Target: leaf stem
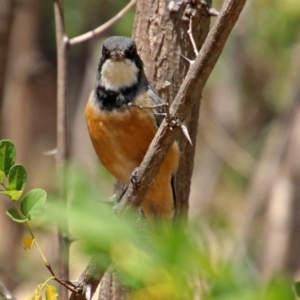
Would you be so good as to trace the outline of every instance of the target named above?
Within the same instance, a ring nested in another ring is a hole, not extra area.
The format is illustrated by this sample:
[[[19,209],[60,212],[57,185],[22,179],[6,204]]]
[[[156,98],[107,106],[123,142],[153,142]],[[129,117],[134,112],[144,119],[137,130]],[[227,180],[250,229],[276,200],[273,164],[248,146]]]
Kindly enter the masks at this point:
[[[44,262],[46,266],[49,264],[49,263],[43,253],[36,239],[34,239],[34,241],[40,254],[41,255]]]
[[[31,236],[31,237],[34,241],[41,256],[43,260],[47,267],[48,263],[49,264],[40,247],[34,235],[34,234],[27,221],[24,222],[24,223]],[[18,206],[14,201],[13,203],[15,208],[21,218],[25,219],[25,217]]]
[[[44,285],[51,279],[55,280],[56,281],[69,290],[74,293],[78,292],[63,281],[57,278],[50,264],[47,260],[36,239],[32,230],[26,220],[24,223],[31,236],[31,237],[34,241],[41,256],[45,264],[45,265],[50,272],[52,276],[44,283]],[[14,201],[13,204],[16,210],[21,218],[25,219],[25,217],[18,206]]]
[[[49,271],[52,275],[53,276],[53,280],[57,281],[59,283],[70,291],[74,293],[77,293],[76,289],[73,288],[69,285],[63,281],[59,279],[56,277],[54,272],[50,264],[48,263],[47,262],[46,266]]]

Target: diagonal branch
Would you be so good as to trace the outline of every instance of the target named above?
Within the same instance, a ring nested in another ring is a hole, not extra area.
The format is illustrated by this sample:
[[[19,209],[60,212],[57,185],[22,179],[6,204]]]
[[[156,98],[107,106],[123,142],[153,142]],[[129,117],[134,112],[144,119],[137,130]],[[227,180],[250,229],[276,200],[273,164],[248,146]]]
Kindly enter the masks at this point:
[[[201,94],[205,84],[221,53],[232,29],[237,20],[247,0],[226,0],[218,17],[195,61],[191,66],[184,81],[181,86],[174,100],[170,109],[171,113],[171,118],[181,124],[186,119],[192,108],[201,98]],[[178,130],[170,130],[165,119],[161,125],[146,154],[142,163],[138,169],[136,174],[138,182],[133,186],[131,183],[125,195],[122,199],[119,206],[120,211],[127,210],[129,206],[141,206],[143,199],[149,188],[153,179],[156,175],[163,160],[173,143],[178,133]]]
[[[136,4],[137,0],[131,0],[120,12],[108,21],[95,29],[79,36],[73,38],[69,40],[69,45],[72,46],[85,42],[101,34],[105,31],[120,19]]]

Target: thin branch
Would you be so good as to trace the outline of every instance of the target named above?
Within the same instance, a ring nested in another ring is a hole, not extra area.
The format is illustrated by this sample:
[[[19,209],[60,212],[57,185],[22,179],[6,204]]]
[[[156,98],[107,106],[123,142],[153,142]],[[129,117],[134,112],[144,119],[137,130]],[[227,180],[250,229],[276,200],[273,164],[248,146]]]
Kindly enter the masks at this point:
[[[142,106],[134,103],[129,102],[128,105],[129,106],[136,107],[140,109],[148,109],[163,108],[163,107],[167,108],[169,105],[168,103],[164,103],[160,104],[147,106],[145,105]]]
[[[63,0],[54,0],[54,8],[56,32],[57,54],[57,145],[56,162],[59,196],[61,201],[66,208],[67,204],[66,172],[66,160],[68,155],[67,138],[67,111],[66,107],[67,105],[66,101],[67,89],[67,60],[68,40],[65,33],[65,29],[63,5]],[[59,229],[59,254],[60,252],[59,261],[59,277],[67,281],[69,277],[69,253],[70,241],[66,238],[68,235],[68,220],[65,219],[62,229]],[[68,300],[68,291],[60,285],[60,299],[64,300]]]
[[[237,20],[247,0],[226,0],[220,13],[204,44],[195,61],[191,66],[184,81],[179,90],[174,100],[170,109],[171,113],[171,118],[180,122],[184,122],[196,102],[200,101],[203,88],[221,53],[232,29]],[[179,130],[169,130],[166,120],[164,120],[151,144],[143,161],[137,171],[138,184],[134,186],[130,184],[125,196],[120,202],[119,209],[121,212],[125,210],[130,206],[140,206],[147,191],[158,171],[159,167],[174,141]]]
[[[93,30],[74,38],[70,39],[69,43],[70,47],[87,41],[101,34],[105,31],[120,19],[136,4],[137,0],[131,0],[120,12],[108,21],[102,25]]]
[[[154,112],[155,115],[158,115],[165,116],[165,117],[167,121],[169,126],[172,128],[175,126],[176,126],[176,122],[172,121],[171,117],[170,116],[170,109],[169,111],[170,106],[169,103],[165,103],[153,105],[147,106],[141,106],[137,104],[133,103],[129,102],[131,103],[128,103],[128,106],[131,106],[136,107],[142,110],[143,109],[147,109],[164,108],[162,107],[166,108],[165,112],[160,113],[158,112]]]
[[[192,44],[195,55],[197,58],[197,56],[199,52],[196,45],[193,35],[192,30],[192,17],[190,17],[189,24],[189,28],[187,32],[189,36],[190,40]]]
[[[78,292],[69,284],[68,284],[62,280],[58,279],[55,274],[50,264],[48,264],[50,263],[46,264],[46,266],[49,271],[53,277],[53,280],[57,281],[59,284],[63,286],[70,291],[74,293]]]

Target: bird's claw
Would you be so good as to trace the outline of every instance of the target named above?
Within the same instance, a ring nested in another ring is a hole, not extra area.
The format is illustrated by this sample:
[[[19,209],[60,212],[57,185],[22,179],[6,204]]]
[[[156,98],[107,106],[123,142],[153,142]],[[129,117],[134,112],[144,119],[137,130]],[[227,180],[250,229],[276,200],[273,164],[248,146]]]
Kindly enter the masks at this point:
[[[138,182],[138,178],[137,171],[138,173],[138,168],[135,168],[131,174],[131,175],[130,179],[132,184],[134,188],[138,188],[139,184]]]

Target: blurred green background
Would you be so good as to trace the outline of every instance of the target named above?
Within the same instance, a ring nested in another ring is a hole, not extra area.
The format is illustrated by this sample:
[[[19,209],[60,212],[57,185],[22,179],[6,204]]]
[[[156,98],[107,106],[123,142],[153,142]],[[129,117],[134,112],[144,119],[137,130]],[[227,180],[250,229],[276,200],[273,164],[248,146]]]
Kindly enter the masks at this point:
[[[197,146],[190,201],[190,219],[195,229],[187,235],[193,240],[202,240],[209,260],[219,272],[213,277],[214,285],[208,287],[207,299],[294,299],[291,282],[299,277],[300,257],[300,171],[300,109],[300,0],[253,0],[248,2],[233,31],[204,91],[200,114]],[[0,46],[0,138],[12,139],[18,148],[17,161],[25,166],[29,175],[28,189],[35,187],[45,188],[50,196],[49,202],[55,200],[55,163],[54,158],[42,154],[56,147],[56,59],[53,6],[51,1],[7,1],[7,9],[0,7]],[[74,201],[93,201],[112,196],[113,178],[100,166],[90,143],[83,114],[86,98],[93,87],[102,39],[112,35],[131,35],[134,16],[133,9],[126,16],[99,38],[71,49],[68,60],[68,114],[70,154],[70,198]],[[0,280],[20,298],[31,294],[41,278],[48,278],[49,274],[35,250],[26,253],[22,248],[22,238],[25,234],[21,226],[12,223],[4,214],[10,203],[0,196]],[[73,37],[99,26],[118,12],[127,2],[122,0],[114,1],[91,0],[87,1],[65,0],[66,29],[69,37]],[[41,244],[49,260],[56,264],[57,257],[56,228],[48,219],[43,218],[34,225]],[[76,243],[72,246],[71,265],[72,280],[78,278],[88,260]],[[214,8],[220,9],[223,1],[213,1]]]

